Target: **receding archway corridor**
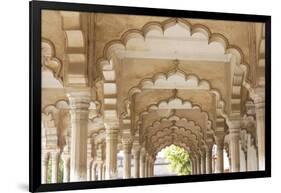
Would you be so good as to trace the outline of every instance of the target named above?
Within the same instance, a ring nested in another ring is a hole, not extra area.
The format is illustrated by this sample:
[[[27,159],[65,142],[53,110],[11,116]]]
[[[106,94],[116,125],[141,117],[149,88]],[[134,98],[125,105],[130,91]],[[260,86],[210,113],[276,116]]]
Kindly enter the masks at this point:
[[[147,177],[173,175],[183,175],[178,172],[167,169],[172,162],[165,160],[165,148],[174,145],[187,151],[188,161],[184,169],[188,169],[187,175],[264,170],[265,165],[264,140],[264,29],[263,23],[238,22],[192,19],[119,15],[96,13],[86,13],[43,10],[42,15],[42,167],[42,183],[49,183]]]

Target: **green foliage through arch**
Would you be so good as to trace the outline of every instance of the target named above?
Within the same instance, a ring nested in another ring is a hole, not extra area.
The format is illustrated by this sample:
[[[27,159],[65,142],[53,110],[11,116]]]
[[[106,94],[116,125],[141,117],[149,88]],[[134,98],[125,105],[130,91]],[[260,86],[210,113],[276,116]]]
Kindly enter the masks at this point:
[[[175,145],[170,145],[172,146],[167,147],[163,150],[165,158],[170,162],[169,168],[174,172],[175,172],[179,175],[187,175],[191,174],[191,161],[188,152],[184,149]]]

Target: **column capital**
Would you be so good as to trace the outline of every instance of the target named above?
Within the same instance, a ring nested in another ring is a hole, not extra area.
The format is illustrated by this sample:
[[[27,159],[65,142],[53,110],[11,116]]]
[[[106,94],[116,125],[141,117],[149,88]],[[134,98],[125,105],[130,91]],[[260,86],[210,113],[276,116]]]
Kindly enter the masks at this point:
[[[264,109],[265,107],[265,98],[264,93],[261,95],[256,94],[254,98],[253,98],[256,110],[257,109]]]
[[[265,96],[265,88],[263,87],[258,87],[254,89],[254,92],[250,92],[250,96],[254,101],[258,101],[262,100],[260,101],[264,100]]]
[[[54,150],[50,151],[50,153],[51,159],[56,158],[59,156],[60,156],[61,152],[59,149]]]
[[[145,152],[141,150],[140,153],[140,160],[143,161],[144,161],[146,157],[146,153]]]
[[[63,152],[61,155],[62,160],[66,160],[70,159],[70,154]]]
[[[235,137],[233,136],[238,136],[236,137],[240,136],[241,126],[241,118],[236,118],[238,119],[234,119],[230,120],[228,124],[230,136]]]
[[[118,139],[118,135],[119,131],[118,128],[116,128],[110,127],[112,128],[105,129],[106,139],[108,140],[109,139],[113,139],[117,140]]]
[[[127,153],[130,153],[132,149],[132,144],[133,146],[132,141],[133,140],[129,139],[125,138],[127,139],[122,139],[122,143],[123,151]]]
[[[223,146],[224,142],[225,134],[224,132],[222,133],[216,133],[215,139],[217,147],[218,146]]]
[[[50,157],[50,153],[47,151],[42,151],[42,155],[41,153],[42,159],[48,159]]]
[[[67,96],[69,100],[70,109],[87,109],[88,111],[90,101],[91,99],[91,94],[89,89],[76,89],[74,90],[68,90]]]
[[[139,158],[140,154],[140,148],[135,148],[133,145],[132,152],[134,156],[138,156]]]
[[[114,120],[113,121],[111,120],[104,120],[104,125],[106,129],[106,131],[119,131],[119,122]]]
[[[230,119],[227,123],[227,124],[229,128],[230,129],[235,128],[233,129],[238,128],[242,127],[241,126],[241,117],[232,117],[234,118],[230,118]]]
[[[208,150],[207,146],[203,146],[200,150],[199,152],[201,156],[205,156],[206,154],[207,148]]]
[[[126,146],[130,146],[132,149],[133,143],[133,139],[131,135],[123,135],[122,138],[122,144]]]
[[[133,142],[133,152],[140,152],[141,150],[141,146],[138,140],[135,139]]]

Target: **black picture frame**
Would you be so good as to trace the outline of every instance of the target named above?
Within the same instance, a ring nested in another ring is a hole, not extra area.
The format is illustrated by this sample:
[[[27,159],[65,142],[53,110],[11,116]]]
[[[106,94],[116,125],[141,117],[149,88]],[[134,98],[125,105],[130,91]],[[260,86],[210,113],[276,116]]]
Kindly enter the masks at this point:
[[[222,13],[208,12],[179,10],[133,7],[111,6],[88,4],[84,4],[40,1],[31,1],[29,10],[30,12],[30,74],[30,97],[29,106],[30,110],[29,117],[30,126],[29,135],[30,139],[29,148],[29,192],[36,192],[69,190],[116,187],[133,186],[159,184],[195,182],[203,181],[226,180],[269,177],[271,176],[271,17],[264,15],[252,15],[244,14]],[[122,14],[147,15],[154,16],[184,17],[206,19],[238,21],[264,22],[266,34],[265,39],[265,59],[266,63],[265,68],[266,93],[265,96],[265,125],[266,129],[265,138],[266,158],[265,167],[265,171],[242,172],[232,173],[209,174],[185,176],[177,176],[159,177],[132,179],[112,180],[89,182],[75,182],[52,184],[41,184],[41,151],[41,118],[41,10],[45,9],[52,10],[67,10],[85,12],[96,12]]]

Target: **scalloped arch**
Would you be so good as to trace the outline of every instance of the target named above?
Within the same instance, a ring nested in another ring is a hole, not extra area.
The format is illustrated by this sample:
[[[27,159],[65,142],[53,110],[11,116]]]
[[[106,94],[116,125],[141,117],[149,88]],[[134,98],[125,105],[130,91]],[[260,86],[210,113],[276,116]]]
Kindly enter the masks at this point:
[[[54,103],[55,104],[50,104],[44,107],[42,111],[42,112],[46,113],[46,114],[55,109],[69,109],[69,104],[67,100],[61,99],[63,100],[59,100]]]
[[[187,74],[183,71],[179,70],[172,70],[166,73],[157,73],[150,78],[146,78],[140,81],[138,85],[131,88],[128,93],[128,97],[124,101],[125,106],[131,103],[132,99],[135,94],[140,93],[145,89],[153,89],[161,87],[161,85],[166,87],[169,80],[173,79],[171,78],[175,78],[182,77],[176,81],[171,83],[171,85],[182,84],[179,86],[175,86],[168,89],[196,89],[208,91],[211,93],[215,94],[217,102],[217,111],[221,113],[223,117],[227,117],[225,109],[225,102],[222,98],[220,91],[212,87],[209,81],[204,79],[200,79],[197,75],[193,74]],[[127,112],[125,113],[129,114],[131,113]]]
[[[146,132],[149,128],[160,127],[158,126],[162,124],[162,123],[166,121],[166,122],[170,122],[172,123],[178,121],[183,121],[187,123],[188,124],[190,124],[195,127],[196,125],[197,127],[195,128],[198,128],[202,134],[203,132],[203,131],[201,127],[199,126],[193,121],[192,120],[190,121],[183,117],[180,117],[176,115],[172,115],[168,117],[164,117],[159,120],[154,121],[151,125],[146,128],[145,129]]]
[[[177,141],[171,139],[173,138],[164,137],[163,140],[156,144],[153,145],[151,150],[156,154],[162,149],[165,147],[172,145],[172,144],[177,145],[183,144],[182,145],[186,146],[186,148],[190,148],[191,151],[196,151],[198,149],[194,144],[189,141],[184,137],[185,138],[177,138]]]
[[[215,42],[221,44],[224,49],[225,49],[225,53],[229,53],[234,55],[238,59],[236,64],[241,64],[245,65],[244,62],[244,55],[240,48],[234,45],[230,45],[227,39],[223,34],[217,33],[212,33],[210,29],[206,26],[201,24],[192,24],[185,19],[177,18],[172,18],[166,20],[162,22],[152,21],[146,24],[140,29],[131,29],[122,34],[120,39],[109,41],[104,48],[103,52],[103,56],[98,59],[100,65],[103,60],[110,60],[112,55],[112,54],[108,53],[116,49],[111,49],[116,46],[123,49],[126,48],[126,45],[129,40],[137,37],[145,40],[147,35],[152,31],[156,31],[160,32],[160,34],[164,35],[165,31],[174,26],[178,24],[182,26],[192,37],[197,34],[201,34],[203,36],[207,39],[209,44]]]
[[[184,132],[182,136],[189,137],[189,136],[191,137],[198,142],[199,138],[197,133],[196,135],[191,129],[182,127],[173,126],[172,128],[167,128],[169,127],[163,128],[165,129],[158,130],[153,134],[148,137],[148,140],[152,142],[155,142],[160,136],[160,138],[166,136],[174,135],[178,135],[182,133],[179,133],[184,130]]]
[[[162,143],[158,145],[158,146],[155,150],[155,152],[156,154],[162,150],[163,149],[169,146],[174,145],[178,146],[185,149],[187,152],[189,147],[190,148],[187,144],[181,141],[171,142],[173,141],[168,141],[163,143]]]
[[[174,125],[170,125],[172,126],[164,127],[158,127],[151,129],[152,132],[150,133],[146,132],[150,135],[146,135],[149,137],[149,140],[156,136],[158,136],[159,132],[161,134],[177,132],[184,131],[183,133],[189,132],[192,135],[194,135],[196,140],[198,141],[202,139],[203,137],[202,133],[198,131],[200,127],[196,125],[195,125],[192,127],[186,127]],[[193,128],[196,128],[194,132],[193,130]],[[198,132],[195,133],[195,131],[196,131]]]
[[[197,134],[193,132],[193,130],[189,128],[186,129],[186,128],[187,127],[174,125],[167,126],[163,127],[165,128],[159,127],[161,125],[161,121],[169,120],[170,121],[181,120],[185,120],[188,122],[185,118],[181,118],[177,116],[172,116],[168,118],[163,118],[159,121],[155,121],[152,125],[153,128],[157,128],[155,134],[154,134],[156,138],[159,138],[158,134],[156,133],[160,132],[164,133],[166,135],[162,136],[161,134],[160,138],[166,136],[167,136],[167,133],[164,132],[167,131],[172,130],[169,128],[179,128],[185,130],[185,132],[189,132],[190,133],[187,135],[182,136],[185,137],[193,136],[193,140],[192,141],[198,145],[196,146],[205,145],[206,143],[204,139],[201,127],[197,125],[192,121],[189,121],[194,127],[197,131]],[[157,143],[152,139],[153,135],[150,135],[148,139],[148,137],[140,137],[145,139],[145,141],[153,141],[151,144]],[[155,132],[155,129],[150,130]],[[147,129],[145,133],[148,133]],[[176,134],[181,134],[179,133],[173,133]],[[191,139],[187,140],[190,141]]]
[[[63,84],[63,78],[61,73],[62,69],[62,62],[57,58],[55,54],[56,52],[54,43],[48,39],[44,38],[42,38],[41,45],[41,65],[47,69],[52,72],[54,78],[58,80],[62,86]]]
[[[167,141],[169,142],[165,142],[161,144],[156,148],[153,151],[152,155],[155,157],[158,153],[159,152],[163,149],[172,145],[175,145],[179,147],[184,149],[185,151],[189,152],[191,148],[185,144],[181,142],[174,142],[174,143],[171,141]]]
[[[178,24],[182,26],[186,31],[188,36],[188,32],[191,36],[205,37],[209,45],[213,43],[217,43],[221,45],[224,49],[225,54],[231,54],[235,59],[235,68],[241,69],[243,74],[245,74],[241,80],[238,85],[245,85],[246,88],[251,88],[250,84],[249,84],[247,79],[248,73],[248,64],[244,60],[244,55],[240,48],[234,45],[230,45],[226,37],[219,33],[212,33],[210,29],[206,26],[201,24],[192,24],[185,19],[173,18],[166,20],[162,22],[153,21],[146,24],[140,29],[131,29],[124,33],[119,40],[113,40],[107,43],[103,51],[103,56],[98,59],[98,65],[102,72],[104,69],[104,65],[108,67],[107,62],[108,64],[113,54],[114,50],[119,49],[125,49],[127,44],[130,39],[138,37],[144,41],[151,31],[156,31],[160,35],[164,36],[166,31],[172,27]],[[237,104],[231,104],[231,112],[237,110]],[[222,112],[222,116],[226,117],[226,113],[222,111],[219,112]],[[223,108],[225,107],[220,107],[225,104],[220,103],[218,107]],[[112,66],[111,70],[113,70],[115,66]],[[218,91],[213,91],[217,94]],[[105,70],[109,70],[109,69],[105,69]]]
[[[182,99],[182,98],[175,96],[174,96],[167,99],[161,100],[156,104],[152,104],[147,107],[146,110],[143,111],[139,113],[138,117],[142,117],[142,116],[146,115],[155,110],[158,110],[162,108],[169,107],[172,109],[172,107],[175,107],[170,105],[173,103],[177,105],[183,109],[199,109],[202,114],[206,115],[208,122],[207,126],[211,128],[212,124],[212,122],[209,118],[209,116],[207,112],[206,111],[202,111],[202,109],[200,105],[193,105],[193,103],[191,101]],[[138,120],[137,123],[141,123],[141,120]]]

